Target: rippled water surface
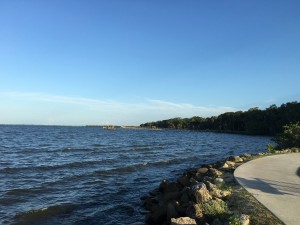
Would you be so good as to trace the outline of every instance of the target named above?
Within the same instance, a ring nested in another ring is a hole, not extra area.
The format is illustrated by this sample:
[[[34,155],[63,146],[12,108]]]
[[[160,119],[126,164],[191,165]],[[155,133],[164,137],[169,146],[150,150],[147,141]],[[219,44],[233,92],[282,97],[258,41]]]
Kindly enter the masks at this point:
[[[140,212],[140,197],[158,186],[161,180],[165,178],[174,178],[182,173],[185,169],[220,159],[233,154],[241,154],[245,152],[255,153],[263,150],[270,141],[269,137],[248,136],[205,132],[177,131],[129,130],[121,129],[112,131],[94,127],[11,126],[0,126],[0,224],[96,224],[103,225],[128,224],[144,220],[144,216]]]

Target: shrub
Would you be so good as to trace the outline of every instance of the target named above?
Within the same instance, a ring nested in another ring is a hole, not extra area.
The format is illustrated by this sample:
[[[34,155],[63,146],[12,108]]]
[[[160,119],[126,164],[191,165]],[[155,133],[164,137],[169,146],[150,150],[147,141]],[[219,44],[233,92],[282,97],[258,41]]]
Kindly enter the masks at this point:
[[[230,217],[229,220],[229,225],[241,225],[241,223],[238,216],[236,215],[234,215]]]
[[[206,203],[203,203],[201,208],[202,208],[204,214],[209,217],[213,218],[217,218],[215,217],[222,219],[227,218],[231,213],[228,208],[226,203],[223,201],[219,199],[215,200],[212,200]]]
[[[276,149],[272,144],[268,144],[267,147],[267,152],[269,153],[273,153],[271,154],[275,153]]]

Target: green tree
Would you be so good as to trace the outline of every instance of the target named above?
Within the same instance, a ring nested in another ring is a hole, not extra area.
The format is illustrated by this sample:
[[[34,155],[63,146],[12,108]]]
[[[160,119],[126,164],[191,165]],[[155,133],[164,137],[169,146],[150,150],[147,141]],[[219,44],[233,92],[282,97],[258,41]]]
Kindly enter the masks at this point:
[[[298,122],[296,123],[283,126],[283,133],[278,135],[274,138],[274,140],[277,144],[277,148],[282,149],[290,148],[295,147],[300,148],[300,122]]]

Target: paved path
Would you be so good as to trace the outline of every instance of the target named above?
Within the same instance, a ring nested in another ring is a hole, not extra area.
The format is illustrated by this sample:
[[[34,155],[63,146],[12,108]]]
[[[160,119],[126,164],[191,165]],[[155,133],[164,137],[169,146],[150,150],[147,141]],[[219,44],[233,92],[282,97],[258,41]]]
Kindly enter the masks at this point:
[[[295,153],[291,154],[274,155],[253,160],[242,165],[236,169],[234,174],[238,182],[259,201],[281,220],[287,225],[300,225],[300,178],[297,174],[297,172],[300,168],[300,153]]]

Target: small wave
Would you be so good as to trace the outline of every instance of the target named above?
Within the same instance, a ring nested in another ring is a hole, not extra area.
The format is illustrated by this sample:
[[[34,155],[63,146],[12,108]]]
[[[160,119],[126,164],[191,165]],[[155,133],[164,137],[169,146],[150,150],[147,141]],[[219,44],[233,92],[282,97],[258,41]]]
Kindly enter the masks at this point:
[[[98,147],[106,146],[107,145],[101,144],[95,143],[97,144],[94,144],[91,146]]]
[[[118,213],[119,212],[124,213],[124,212],[129,216],[133,216],[135,212],[135,210],[131,205],[127,204],[116,204],[118,205],[107,206],[109,207],[105,207],[100,211],[105,212],[109,212],[114,211]]]
[[[13,217],[17,222],[17,224],[24,224],[37,223],[42,224],[42,221],[45,220],[50,219],[51,217],[65,214],[69,214],[77,207],[74,205],[70,204],[67,204],[63,205],[59,205],[51,206],[39,209],[36,209],[20,213],[19,213]]]
[[[64,152],[84,152],[89,151],[92,149],[86,148],[65,148],[61,151]]]
[[[130,173],[135,172],[142,169],[152,167],[159,167],[168,165],[182,163],[180,162],[187,161],[197,161],[198,159],[198,158],[194,156],[195,157],[179,158],[154,162],[146,162],[138,164],[130,165],[122,167],[112,169],[108,170],[99,170],[94,173],[101,174],[117,174]]]
[[[3,172],[7,174],[11,174],[20,172],[20,171],[24,172],[25,171],[32,170],[37,171],[48,171],[66,169],[77,169],[89,167],[99,165],[109,165],[114,163],[118,159],[103,159],[105,160],[93,161],[88,161],[74,162],[63,164],[46,165],[42,165],[31,167],[8,167],[1,169],[0,168],[0,173]]]
[[[32,187],[34,188],[29,188],[25,189],[21,188],[9,190],[6,194],[10,196],[15,196],[26,195],[35,194],[33,195],[40,194],[44,194],[48,192],[50,192],[54,189],[47,187]]]

